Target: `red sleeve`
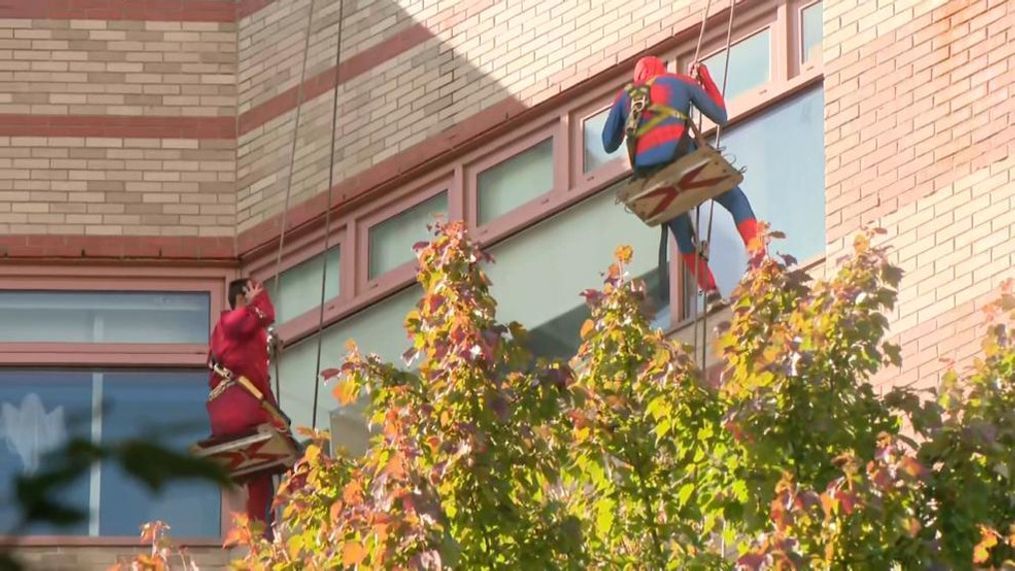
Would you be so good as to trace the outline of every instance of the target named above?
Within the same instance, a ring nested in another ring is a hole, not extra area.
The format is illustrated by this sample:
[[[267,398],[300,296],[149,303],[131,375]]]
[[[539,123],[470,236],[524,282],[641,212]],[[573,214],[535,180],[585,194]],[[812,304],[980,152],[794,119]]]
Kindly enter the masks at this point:
[[[725,109],[725,105],[723,97],[712,78],[708,69],[704,64],[700,64],[699,68],[699,80],[703,89],[712,101],[721,108]]]
[[[227,312],[220,321],[226,335],[235,338],[248,337],[258,330],[267,327],[275,321],[275,313],[274,308],[266,292],[261,291],[247,306]]]

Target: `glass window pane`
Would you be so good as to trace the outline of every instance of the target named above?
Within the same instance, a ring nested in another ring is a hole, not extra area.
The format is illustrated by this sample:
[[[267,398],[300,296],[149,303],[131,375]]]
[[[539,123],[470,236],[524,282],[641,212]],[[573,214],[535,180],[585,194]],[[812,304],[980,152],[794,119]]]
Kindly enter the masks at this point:
[[[729,78],[725,91],[725,100],[730,101],[739,95],[770,81],[770,32],[768,28],[733,45],[731,49],[733,56],[729,63]],[[722,90],[726,63],[726,51],[724,50],[704,60],[718,88]]]
[[[13,493],[14,477],[35,475],[48,464],[46,454],[64,445],[73,437],[89,439],[92,431],[93,389],[92,374],[84,372],[22,371],[0,370],[0,482],[0,531],[10,531],[21,516],[14,510]],[[56,501],[87,512],[90,506],[91,474],[83,474],[80,478],[67,488]],[[27,530],[28,535],[88,535],[90,523],[86,520],[71,526],[58,528],[48,525],[34,525]]]
[[[802,261],[823,254],[825,246],[824,124],[824,99],[822,89],[817,87],[723,134],[721,143],[726,149],[726,158],[735,158],[735,165],[748,167],[741,187],[748,197],[757,217],[770,223],[772,230],[784,232],[788,238],[774,241],[770,253],[788,253]],[[731,216],[716,203],[710,248],[710,264],[722,293],[728,295],[742,276],[747,262],[746,252]],[[703,234],[708,214],[702,216]],[[707,203],[702,210],[707,213]]]
[[[184,343],[203,344],[208,342],[209,327],[210,297],[207,293],[6,291],[0,291],[0,342],[129,343]]]
[[[141,438],[184,453],[194,442],[208,437],[210,429],[206,408],[208,374],[203,371],[149,372],[101,373],[101,386],[103,407],[101,435],[102,442],[107,445],[128,439]],[[143,523],[157,519],[168,523],[177,537],[216,537],[220,535],[221,502],[219,489],[213,484],[195,481],[182,481],[171,483],[158,493],[151,492],[144,485],[129,477],[118,464],[104,463],[101,471],[99,533],[104,536],[134,536]]]
[[[446,219],[448,210],[448,197],[445,191],[401,213],[371,227],[368,232],[369,262],[369,279],[373,279],[416,258],[412,247],[416,242],[429,241],[433,234],[426,228],[439,216]]]
[[[301,315],[310,310],[319,306],[321,291],[322,270],[326,266],[325,285],[325,301],[338,297],[340,290],[340,249],[336,247],[323,254],[317,255],[281,273],[279,291],[276,295],[273,277],[265,282],[265,289],[271,295],[276,312],[277,323],[283,323]]]
[[[802,12],[802,61],[805,62],[809,61],[820,55],[822,47],[823,28],[822,15],[822,3],[820,2],[806,8]]]
[[[541,356],[571,357],[578,346],[580,326],[589,314],[580,293],[585,289],[602,287],[602,275],[612,262],[613,253],[617,246],[627,244],[634,248],[634,257],[629,270],[633,276],[645,280],[649,287],[657,326],[664,327],[669,323],[668,297],[664,303],[658,300],[658,253],[660,229],[647,226],[615,202],[616,185],[490,249],[496,261],[485,269],[493,283],[492,292],[498,302],[498,319],[503,322],[518,321],[531,330],[531,349]]]
[[[321,370],[341,366],[347,353],[346,342],[353,339],[364,354],[375,353],[384,361],[403,367],[402,355],[410,346],[404,327],[404,321],[408,312],[415,307],[422,294],[417,285],[373,305],[325,330],[322,345]],[[293,426],[311,426],[316,368],[317,336],[312,336],[285,350],[280,360],[281,398],[286,413],[293,419]],[[364,432],[356,432],[357,422],[362,429],[363,423],[356,415],[356,406],[342,411],[332,396],[330,386],[322,386],[319,391],[317,422],[319,428],[328,428],[331,422],[333,438],[337,444],[345,446],[352,450],[363,444]],[[335,415],[339,417],[336,427]]]
[[[484,224],[552,190],[554,182],[553,139],[549,138],[523,152],[480,173],[477,180],[478,210],[478,223]]]
[[[583,172],[590,172],[609,162],[623,157],[626,147],[622,145],[612,153],[608,153],[604,150],[602,140],[602,131],[609,114],[609,108],[587,119],[583,123],[584,152],[583,165]]]

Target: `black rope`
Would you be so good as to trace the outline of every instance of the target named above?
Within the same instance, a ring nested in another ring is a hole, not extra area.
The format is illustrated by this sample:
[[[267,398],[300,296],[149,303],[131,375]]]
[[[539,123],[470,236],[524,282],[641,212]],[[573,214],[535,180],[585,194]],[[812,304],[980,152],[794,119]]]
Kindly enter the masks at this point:
[[[304,94],[303,85],[305,80],[306,66],[308,58],[313,14],[314,10],[314,0],[309,0],[308,14],[304,50],[300,78],[297,89],[297,103],[293,136],[290,154],[289,167],[286,179],[286,191],[275,267],[272,298],[277,302],[280,289],[280,278],[281,260],[284,247],[284,242],[287,229],[287,222],[292,186],[292,173],[294,168],[295,156],[298,139],[299,126]],[[281,397],[279,367],[279,355],[282,351],[280,346],[275,355],[275,394],[277,403],[281,408]]]
[[[322,383],[320,378],[321,368],[326,288],[328,252],[330,243],[330,230],[332,203],[331,198],[331,190],[334,183],[334,171],[339,93],[343,16],[344,4],[343,0],[339,0],[338,22],[335,73],[334,99],[329,161],[329,174],[326,195],[326,202],[323,254],[321,277],[321,288],[319,312],[319,321],[317,331],[317,345],[314,393],[312,415],[312,428],[317,429],[317,413],[320,387]]]

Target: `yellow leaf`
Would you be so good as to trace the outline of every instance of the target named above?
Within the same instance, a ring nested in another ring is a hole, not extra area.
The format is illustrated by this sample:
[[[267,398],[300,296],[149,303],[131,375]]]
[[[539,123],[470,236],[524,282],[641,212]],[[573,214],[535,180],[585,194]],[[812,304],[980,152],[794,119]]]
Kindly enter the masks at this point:
[[[347,567],[358,565],[366,557],[366,551],[362,545],[357,541],[351,541],[345,543],[342,550],[343,556],[343,564]]]
[[[585,339],[588,335],[594,328],[594,321],[587,319],[583,324],[581,328],[580,335],[582,339]]]
[[[625,264],[629,263],[633,256],[633,248],[629,245],[620,245],[615,251],[615,259],[619,262]]]
[[[356,399],[358,391],[355,383],[349,379],[345,379],[336,384],[333,390],[333,395],[340,404],[344,406],[349,404]]]

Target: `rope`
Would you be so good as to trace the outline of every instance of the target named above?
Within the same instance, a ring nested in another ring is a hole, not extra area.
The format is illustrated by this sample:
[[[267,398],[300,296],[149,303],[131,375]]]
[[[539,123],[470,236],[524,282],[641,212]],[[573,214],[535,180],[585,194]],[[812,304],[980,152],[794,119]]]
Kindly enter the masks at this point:
[[[695,207],[695,223],[692,230],[695,243],[694,278],[694,286],[696,293],[696,298],[701,295],[697,283],[697,276],[701,269],[698,263],[702,252],[700,242],[698,238],[697,231],[700,220],[700,205]],[[711,5],[711,0],[707,0],[699,29],[699,33],[692,63],[698,63]],[[698,305],[696,301],[692,306],[691,311],[692,323],[697,323],[698,311]],[[696,325],[693,329],[693,346],[696,352],[698,345],[698,329]],[[699,118],[699,131],[702,124]]]
[[[721,91],[721,95],[725,102],[725,94],[728,82],[728,73],[731,57],[731,44],[734,15],[735,0],[730,0],[730,12],[729,16],[725,52],[725,58],[723,79]],[[702,337],[706,340],[703,344],[702,351],[702,367],[704,371],[707,364],[706,357],[708,328],[707,330],[708,309],[706,306],[702,321]],[[707,231],[706,244],[710,244],[711,240],[713,225],[713,220],[715,201],[711,200],[709,204],[709,211]],[[721,134],[721,126],[717,125],[717,129],[715,143],[715,149],[719,148]]]
[[[337,124],[341,54],[343,16],[344,4],[343,0],[339,0],[335,76],[334,99],[329,161],[329,174],[326,195],[326,202],[324,237],[319,314],[319,321],[317,329],[317,344],[314,395],[312,413],[312,428],[317,429],[317,413],[319,396],[323,338],[324,308],[326,292],[327,263],[330,238],[331,210],[332,210],[331,189],[334,183],[334,171]]]
[[[290,154],[289,165],[286,178],[286,191],[281,223],[281,229],[275,267],[272,297],[277,300],[280,289],[280,275],[281,261],[287,227],[287,219],[289,208],[292,188],[291,181],[295,158],[298,137],[299,125],[304,95],[303,84],[305,80],[306,66],[308,58],[312,21],[314,9],[314,0],[310,0],[308,12],[304,50],[300,78],[298,85],[294,130]],[[281,407],[281,396],[278,357],[276,354],[275,365],[275,386],[276,400]]]

